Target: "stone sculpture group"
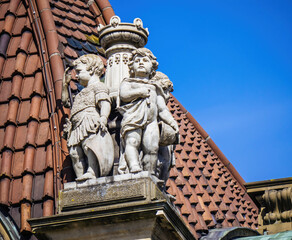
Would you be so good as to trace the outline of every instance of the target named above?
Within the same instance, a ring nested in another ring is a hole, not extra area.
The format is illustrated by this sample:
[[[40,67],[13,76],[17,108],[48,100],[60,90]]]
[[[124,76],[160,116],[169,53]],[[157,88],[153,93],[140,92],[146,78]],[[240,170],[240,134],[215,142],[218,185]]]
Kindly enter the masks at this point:
[[[69,152],[76,175],[76,181],[83,181],[89,179],[93,179],[111,174],[114,161],[114,142],[109,132],[108,121],[110,113],[121,114],[119,151],[120,155],[118,170],[118,174],[135,173],[143,171],[148,171],[153,175],[164,181],[167,179],[170,166],[174,164],[173,145],[178,143],[179,135],[178,125],[166,105],[170,97],[170,93],[173,89],[173,85],[166,75],[160,72],[156,72],[158,65],[156,58],[150,50],[145,48],[133,48],[122,56],[129,56],[128,60],[122,63],[128,68],[128,73],[124,73],[123,79],[115,82],[119,82],[119,86],[114,86],[114,90],[118,88],[116,96],[111,96],[111,88],[100,80],[104,70],[104,64],[99,56],[91,54],[81,56],[73,62],[77,80],[84,88],[75,96],[74,100],[70,102],[68,87],[71,80],[70,67],[65,70],[63,81],[62,99],[64,106],[71,108],[71,115],[64,126],[64,130]],[[112,28],[116,28],[120,18],[113,18],[112,23]],[[135,20],[137,29],[142,27],[142,21]],[[110,76],[117,76],[117,70],[114,74]],[[107,69],[106,74],[110,74]]]

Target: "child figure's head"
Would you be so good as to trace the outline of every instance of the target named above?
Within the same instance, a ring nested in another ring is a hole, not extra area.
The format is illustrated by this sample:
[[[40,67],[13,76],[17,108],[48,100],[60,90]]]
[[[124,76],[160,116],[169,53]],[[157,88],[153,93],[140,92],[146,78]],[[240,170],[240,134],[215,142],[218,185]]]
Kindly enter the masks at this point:
[[[75,69],[77,78],[79,83],[84,86],[87,86],[88,81],[94,76],[99,78],[102,74],[104,69],[104,65],[101,59],[98,55],[90,54],[86,54],[88,55],[84,55],[73,61],[73,65]]]
[[[134,77],[140,74],[142,74],[146,72],[146,74],[149,74],[149,78],[152,78],[155,74],[155,72],[158,67],[158,62],[155,60],[157,59],[149,49],[145,48],[141,48],[134,50],[130,59],[129,66],[130,73],[130,77]]]
[[[168,76],[161,72],[157,71],[155,75],[152,79],[153,80],[157,82],[162,88],[164,93],[164,96],[167,103],[170,97],[170,92],[173,92],[173,84],[168,77]]]

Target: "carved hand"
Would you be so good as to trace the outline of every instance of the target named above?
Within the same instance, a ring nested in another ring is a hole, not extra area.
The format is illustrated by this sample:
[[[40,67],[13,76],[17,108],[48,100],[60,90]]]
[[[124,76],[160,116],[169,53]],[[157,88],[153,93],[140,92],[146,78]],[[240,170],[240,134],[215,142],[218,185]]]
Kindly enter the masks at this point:
[[[174,129],[176,133],[179,133],[179,129],[178,124],[174,121],[170,126]]]
[[[146,98],[150,96],[150,89],[142,89],[140,96],[143,98]]]
[[[102,131],[106,131],[107,129],[106,124],[107,126],[107,118],[104,116],[102,116],[102,118],[101,116],[99,120],[100,124],[100,128]]]

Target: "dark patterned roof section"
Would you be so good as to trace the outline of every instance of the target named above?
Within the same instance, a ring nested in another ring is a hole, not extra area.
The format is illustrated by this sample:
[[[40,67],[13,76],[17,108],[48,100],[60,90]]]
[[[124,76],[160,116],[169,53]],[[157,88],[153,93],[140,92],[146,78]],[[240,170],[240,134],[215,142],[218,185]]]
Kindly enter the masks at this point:
[[[168,105],[171,112],[179,124],[181,140],[180,145],[177,145],[175,151],[176,161],[176,165],[171,169],[169,179],[167,182],[167,191],[176,198],[175,204],[180,211],[185,221],[191,229],[194,235],[198,238],[207,233],[209,229],[236,226],[241,226],[255,229],[257,226],[257,215],[258,209],[251,200],[235,175],[225,165],[222,160],[209,143],[206,132],[201,132],[203,129],[192,117],[190,118],[187,112],[176,99],[172,96]]]

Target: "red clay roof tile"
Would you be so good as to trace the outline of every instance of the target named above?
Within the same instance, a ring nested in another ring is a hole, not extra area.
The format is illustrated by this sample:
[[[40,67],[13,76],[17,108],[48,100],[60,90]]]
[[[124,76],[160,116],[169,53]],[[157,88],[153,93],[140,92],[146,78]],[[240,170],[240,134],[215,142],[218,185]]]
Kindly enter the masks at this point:
[[[24,74],[27,75],[31,75],[41,67],[40,64],[40,59],[38,55],[30,55],[27,60],[26,63],[25,69],[24,70]]]
[[[26,100],[28,101],[23,101],[20,103],[19,110],[17,118],[17,122],[20,123],[24,123],[28,120],[29,116],[30,108],[30,101]]]
[[[22,151],[20,152],[16,152],[13,154],[12,167],[12,171],[11,173],[13,177],[17,177],[21,176],[21,175],[23,171],[24,155]]]
[[[26,23],[26,17],[17,17],[15,20],[15,21],[12,31],[14,36],[15,35],[20,35]]]
[[[0,203],[4,205],[8,205],[9,203],[9,195],[10,183],[10,179],[6,177],[2,177],[0,180]]]
[[[14,144],[15,149],[23,149],[23,148],[26,143],[26,137],[23,136],[27,136],[27,126],[18,126],[16,129]]]
[[[32,174],[34,173],[33,168],[35,152],[35,148],[31,146],[27,146],[24,153],[24,159],[23,170],[24,172],[28,172]]]
[[[46,154],[45,147],[38,147],[35,152],[33,164],[33,169],[35,173],[39,173],[43,172],[46,167],[45,165],[46,161]]]
[[[34,83],[35,78],[33,77],[27,77],[23,79],[22,83],[22,87],[21,91],[20,96],[22,100],[27,99],[29,99],[31,94],[32,94],[33,91],[32,91]]]
[[[22,186],[23,188],[22,178],[16,178],[11,181],[10,194],[9,202],[12,204],[16,204],[20,202],[22,195]]]
[[[5,131],[4,141],[3,141],[4,143],[4,147],[11,149],[14,149],[13,143],[14,139],[14,135],[16,130],[16,127],[14,125],[10,124],[6,126]]]

